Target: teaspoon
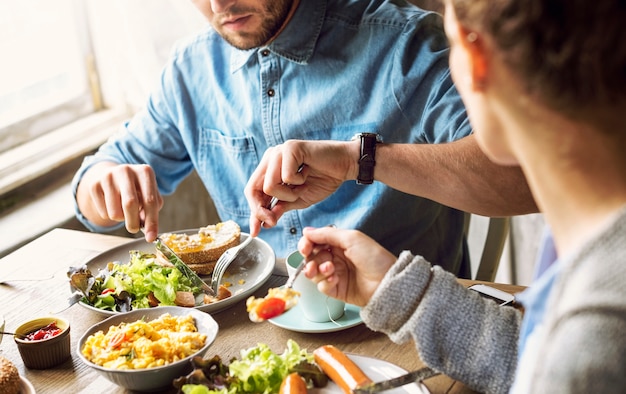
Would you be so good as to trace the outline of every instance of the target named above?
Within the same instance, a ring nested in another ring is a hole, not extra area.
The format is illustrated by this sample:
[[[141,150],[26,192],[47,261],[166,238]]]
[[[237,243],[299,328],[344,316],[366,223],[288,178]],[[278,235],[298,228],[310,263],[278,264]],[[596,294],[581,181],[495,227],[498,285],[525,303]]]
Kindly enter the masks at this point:
[[[9,332],[0,331],[0,334],[4,335],[4,334],[8,335],[12,335],[22,339],[27,337],[25,336],[27,335],[20,334]]]

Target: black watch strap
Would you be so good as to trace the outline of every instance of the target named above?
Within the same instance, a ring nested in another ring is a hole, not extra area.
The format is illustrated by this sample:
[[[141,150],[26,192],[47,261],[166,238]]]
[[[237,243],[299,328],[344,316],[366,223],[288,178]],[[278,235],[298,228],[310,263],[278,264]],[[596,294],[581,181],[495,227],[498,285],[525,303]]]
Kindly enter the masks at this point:
[[[376,163],[375,158],[376,144],[382,142],[380,135],[373,133],[358,133],[351,139],[360,139],[360,146],[359,171],[357,179],[357,184],[365,185],[372,184],[374,180],[374,168]]]

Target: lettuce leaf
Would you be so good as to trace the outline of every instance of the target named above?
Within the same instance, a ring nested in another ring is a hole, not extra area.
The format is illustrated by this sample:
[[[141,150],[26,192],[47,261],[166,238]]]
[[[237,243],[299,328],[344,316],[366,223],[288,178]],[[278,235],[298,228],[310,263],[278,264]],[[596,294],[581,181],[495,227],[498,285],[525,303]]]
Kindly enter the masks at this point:
[[[282,382],[289,373],[298,372],[307,382],[307,387],[324,387],[328,382],[328,378],[315,363],[313,354],[303,350],[294,340],[288,340],[286,350],[281,354],[274,354],[266,344],[260,343],[256,346],[242,351],[240,359],[234,359],[230,361],[230,365],[226,366],[217,355],[210,359],[192,359],[194,369],[190,374],[174,380],[173,385],[185,394],[209,394],[278,393]]]
[[[101,309],[115,310],[122,301],[114,297],[126,291],[130,296],[132,309],[149,308],[149,296],[151,292],[162,305],[175,305],[176,291],[188,291],[196,295],[200,293],[200,289],[196,286],[176,268],[163,266],[156,262],[156,255],[139,251],[131,251],[129,264],[110,263],[97,277],[93,277],[96,281],[88,290],[90,296],[85,298],[92,305]],[[104,295],[99,294],[102,290],[109,288],[115,290],[115,295],[109,293]],[[88,270],[78,272],[86,276]]]
[[[278,392],[281,384],[283,380],[295,366],[304,360],[309,362],[313,362],[313,355],[304,350],[293,340],[288,340],[287,347],[283,353],[279,355],[272,352],[270,348],[265,344],[261,343],[255,347],[241,351],[241,359],[232,361],[229,367],[230,375],[238,379],[231,384],[229,392],[248,393],[263,393],[265,394]]]

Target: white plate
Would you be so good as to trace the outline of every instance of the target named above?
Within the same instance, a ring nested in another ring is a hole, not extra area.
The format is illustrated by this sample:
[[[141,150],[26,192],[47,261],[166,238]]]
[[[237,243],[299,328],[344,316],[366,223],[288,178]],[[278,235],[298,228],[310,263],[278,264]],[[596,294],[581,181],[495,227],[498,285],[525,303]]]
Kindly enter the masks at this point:
[[[20,375],[20,394],[34,394],[36,393],[34,388],[30,381],[28,380],[24,377]]]
[[[353,327],[362,323],[360,315],[360,308],[350,304],[346,304],[344,315],[334,321],[324,322],[313,322],[306,319],[298,304],[285,313],[277,317],[267,320],[271,323],[282,328],[293,331],[307,333],[325,333],[338,331]]]
[[[195,308],[208,313],[214,313],[222,310],[248,297],[267,281],[271,275],[275,265],[275,254],[272,248],[266,242],[259,238],[255,238],[248,246],[244,248],[235,262],[229,266],[223,278],[233,285],[228,289],[232,292],[232,297],[213,303],[195,307]],[[119,246],[102,253],[86,263],[87,267],[96,275],[99,269],[103,269],[108,262],[115,261],[126,264],[130,261],[130,250],[138,250],[152,253],[156,253],[155,246],[141,238]],[[103,315],[115,315],[121,313],[96,308],[80,301],[81,306]],[[198,229],[189,229],[175,232],[178,233],[197,233]],[[248,233],[242,233],[242,241],[249,237]],[[210,276],[202,277],[206,282],[210,282]]]
[[[348,354],[348,357],[357,364],[366,375],[375,382],[390,379],[406,373],[407,371],[400,367],[386,361],[358,355]],[[421,383],[414,383],[391,390],[385,391],[385,393],[396,393],[429,394],[429,390]],[[330,380],[329,384],[323,388],[309,390],[308,392],[312,394],[323,394],[344,393],[339,387]]]

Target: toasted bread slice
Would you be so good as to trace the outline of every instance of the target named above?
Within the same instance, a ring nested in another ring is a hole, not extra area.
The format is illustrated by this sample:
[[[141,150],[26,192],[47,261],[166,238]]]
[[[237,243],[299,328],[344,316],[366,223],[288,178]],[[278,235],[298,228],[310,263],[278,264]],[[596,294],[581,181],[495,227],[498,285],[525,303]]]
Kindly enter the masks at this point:
[[[195,264],[193,263],[187,263],[188,266],[195,272],[199,275],[211,275],[215,267],[217,261],[208,261],[210,262],[200,263]]]
[[[163,233],[160,238],[166,244],[193,270],[200,275],[207,275],[211,274],[218,258],[228,249],[239,244],[241,232],[239,225],[235,222],[231,220],[200,228],[196,234]]]

